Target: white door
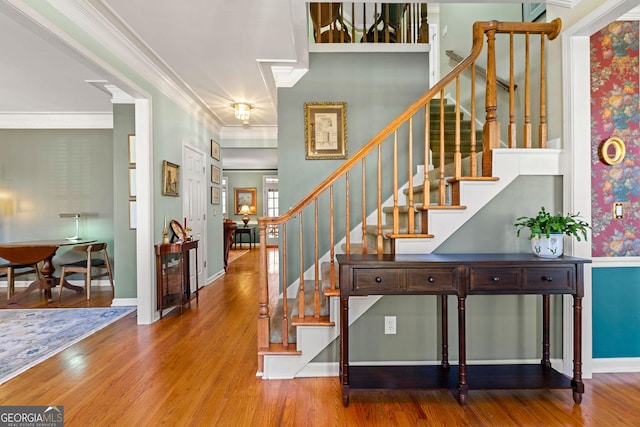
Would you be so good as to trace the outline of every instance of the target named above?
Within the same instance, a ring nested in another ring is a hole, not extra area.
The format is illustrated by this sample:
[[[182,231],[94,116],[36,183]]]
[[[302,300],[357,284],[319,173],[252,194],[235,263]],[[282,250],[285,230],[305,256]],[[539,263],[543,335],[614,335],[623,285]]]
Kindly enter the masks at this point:
[[[183,213],[186,220],[187,227],[191,228],[190,234],[194,240],[198,240],[198,264],[196,269],[195,262],[195,257],[192,250],[192,256],[190,268],[191,278],[190,277],[191,289],[194,292],[196,288],[196,280],[195,275],[197,270],[199,287],[205,286],[205,280],[206,274],[205,267],[206,253],[207,255],[205,230],[206,214],[206,171],[205,164],[206,160],[205,153],[185,145],[183,148],[183,161],[182,186],[184,195],[183,198]]]

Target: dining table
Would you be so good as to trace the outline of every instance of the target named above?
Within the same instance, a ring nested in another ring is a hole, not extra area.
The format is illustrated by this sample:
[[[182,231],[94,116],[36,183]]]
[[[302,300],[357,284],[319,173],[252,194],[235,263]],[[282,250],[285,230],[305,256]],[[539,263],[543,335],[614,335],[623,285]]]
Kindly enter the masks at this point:
[[[55,287],[59,284],[80,293],[84,292],[84,288],[70,284],[66,279],[63,283],[59,283],[59,278],[54,276],[55,268],[53,262],[53,258],[59,248],[65,246],[83,245],[92,243],[96,241],[91,239],[61,239],[57,240],[36,240],[4,243],[0,243],[0,257],[10,262],[25,264],[34,264],[43,262],[40,270],[41,278],[34,281],[23,291],[16,294],[7,301],[7,304],[16,304],[36,289],[44,290],[48,301],[52,301],[51,289]]]

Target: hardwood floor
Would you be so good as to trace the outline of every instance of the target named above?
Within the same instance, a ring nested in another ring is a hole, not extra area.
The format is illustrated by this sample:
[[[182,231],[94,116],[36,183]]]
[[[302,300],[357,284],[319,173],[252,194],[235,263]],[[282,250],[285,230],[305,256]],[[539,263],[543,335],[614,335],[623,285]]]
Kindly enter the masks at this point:
[[[582,406],[574,405],[570,390],[469,391],[467,407],[459,406],[450,391],[352,391],[349,408],[343,408],[338,378],[307,378],[291,380],[265,381],[255,376],[257,366],[256,353],[257,279],[258,251],[254,249],[231,263],[227,274],[202,290],[199,303],[183,313],[171,312],[153,325],[137,326],[134,315],[122,319],[0,386],[0,405],[63,405],[67,426],[416,426],[460,425],[465,426],[640,426],[640,373],[595,375],[593,380],[587,380]],[[47,305],[35,293],[20,307],[42,307]],[[93,293],[92,304],[109,301],[110,289]],[[87,306],[72,294],[64,293],[62,305]]]

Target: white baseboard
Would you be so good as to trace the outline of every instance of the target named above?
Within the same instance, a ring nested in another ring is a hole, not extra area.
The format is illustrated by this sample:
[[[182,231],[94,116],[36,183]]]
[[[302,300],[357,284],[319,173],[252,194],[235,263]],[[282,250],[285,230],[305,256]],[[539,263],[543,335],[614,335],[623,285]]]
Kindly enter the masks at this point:
[[[593,373],[607,373],[630,372],[640,372],[640,358],[593,358],[592,361]]]
[[[206,282],[205,286],[212,283],[212,282],[216,280],[222,276],[226,273],[224,269],[222,270],[221,270],[216,273],[208,278]]]
[[[127,306],[133,306],[137,307],[138,303],[137,298],[114,298],[111,305],[112,307]]]

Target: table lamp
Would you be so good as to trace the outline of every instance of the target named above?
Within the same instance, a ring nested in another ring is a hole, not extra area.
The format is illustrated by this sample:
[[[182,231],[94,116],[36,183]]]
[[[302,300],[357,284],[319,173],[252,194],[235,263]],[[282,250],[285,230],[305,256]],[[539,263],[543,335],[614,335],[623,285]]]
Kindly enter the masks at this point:
[[[78,240],[80,239],[79,234],[79,220],[80,214],[78,213],[60,213],[59,216],[61,218],[75,218],[75,226],[76,230],[75,235],[71,237],[67,237],[66,240]]]
[[[250,213],[250,209],[248,205],[243,205],[239,213],[242,214],[243,214],[242,220],[244,223],[244,227],[246,228],[250,219],[248,215]]]

